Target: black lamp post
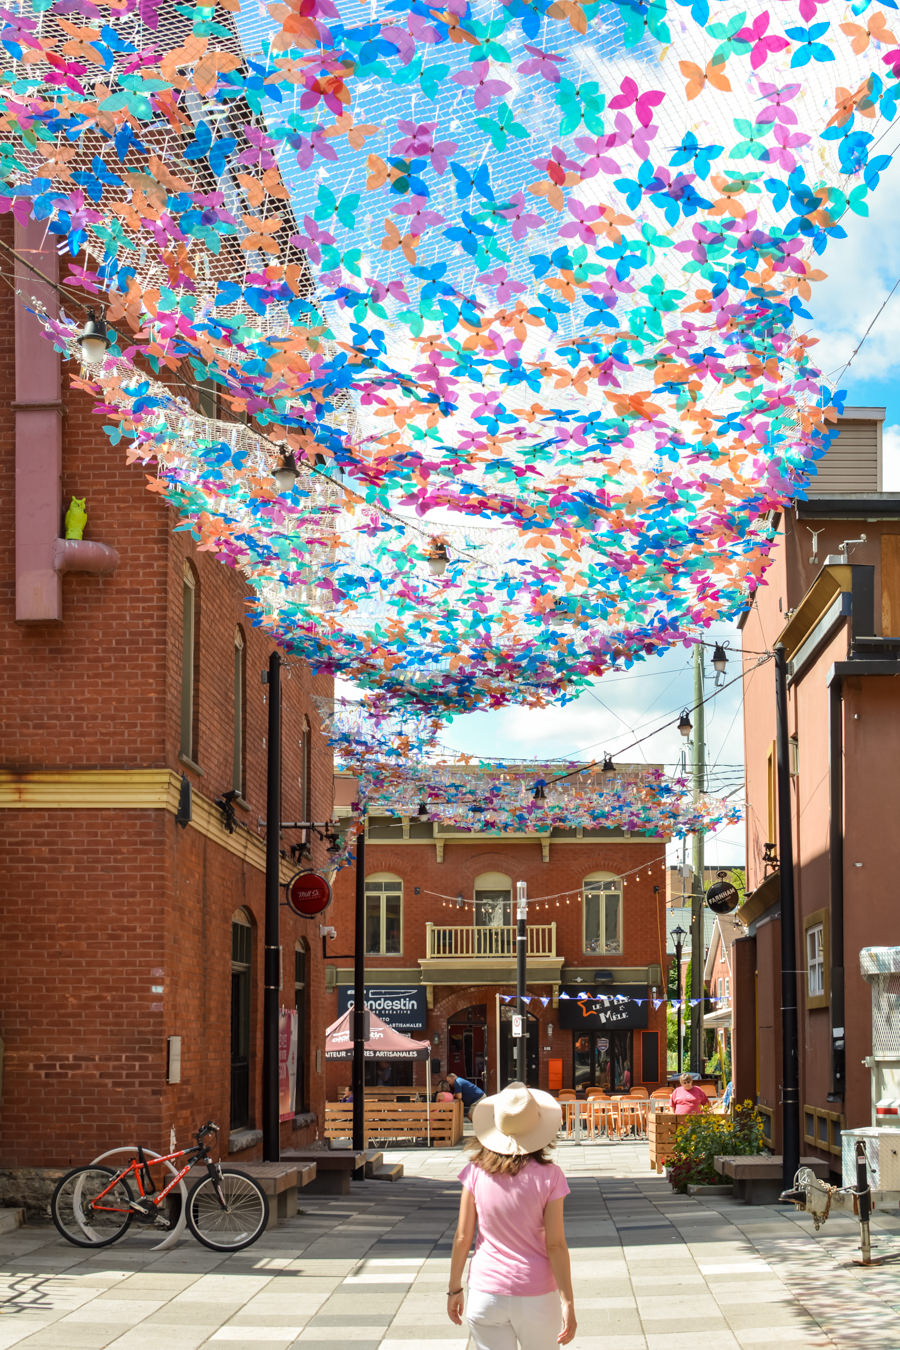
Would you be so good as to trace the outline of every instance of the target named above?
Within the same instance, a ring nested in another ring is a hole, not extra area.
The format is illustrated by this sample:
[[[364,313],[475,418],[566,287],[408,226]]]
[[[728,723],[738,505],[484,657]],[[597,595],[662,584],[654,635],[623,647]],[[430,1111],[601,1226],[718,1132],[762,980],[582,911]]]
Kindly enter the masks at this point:
[[[677,985],[676,996],[677,1004],[676,1008],[677,1020],[677,1068],[680,1075],[683,1067],[683,1034],[682,1011],[682,954],[685,939],[688,935],[686,931],[679,925],[671,931],[675,947]]]

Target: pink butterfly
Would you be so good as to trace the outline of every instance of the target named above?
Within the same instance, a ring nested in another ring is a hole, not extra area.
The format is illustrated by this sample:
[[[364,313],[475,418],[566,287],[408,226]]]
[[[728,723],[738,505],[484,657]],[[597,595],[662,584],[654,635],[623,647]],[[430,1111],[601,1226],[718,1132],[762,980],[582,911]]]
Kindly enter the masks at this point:
[[[653,108],[662,102],[665,96],[662,91],[652,90],[641,94],[635,80],[627,75],[620,84],[621,93],[613,97],[608,106],[612,110],[626,108],[634,104],[639,122],[644,126],[649,126],[653,118]]]
[[[770,19],[768,11],[762,11],[756,18],[750,27],[740,29],[736,35],[736,39],[752,44],[751,63],[754,69],[759,69],[766,61],[770,55],[789,47],[787,38],[774,34],[766,34]]]

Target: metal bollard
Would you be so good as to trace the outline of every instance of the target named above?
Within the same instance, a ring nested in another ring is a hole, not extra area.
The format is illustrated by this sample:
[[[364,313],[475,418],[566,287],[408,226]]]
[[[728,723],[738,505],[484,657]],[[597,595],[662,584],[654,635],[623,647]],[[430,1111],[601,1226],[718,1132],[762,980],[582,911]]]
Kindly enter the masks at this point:
[[[871,1265],[870,1221],[871,1205],[866,1151],[864,1143],[860,1140],[856,1144],[856,1190],[860,1231],[860,1242],[862,1265]]]

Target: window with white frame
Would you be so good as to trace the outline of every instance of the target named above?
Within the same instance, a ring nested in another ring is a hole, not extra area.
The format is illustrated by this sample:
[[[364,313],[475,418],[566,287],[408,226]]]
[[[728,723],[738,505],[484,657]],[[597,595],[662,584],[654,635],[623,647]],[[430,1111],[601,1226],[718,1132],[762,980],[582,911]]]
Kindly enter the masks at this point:
[[[724,996],[726,1004],[730,1004],[730,978],[725,976],[724,985]]]
[[[622,950],[622,880],[609,873],[597,873],[585,878],[583,885],[583,913],[584,951],[599,954],[620,954]]]
[[[809,997],[822,997],[825,992],[825,956],[824,923],[815,923],[806,928],[807,964],[807,992]]]
[[[366,879],[365,888],[365,930],[367,955],[399,955],[402,951],[402,912],[403,884],[400,878],[390,874],[376,874]]]
[[[723,978],[718,976],[717,983],[717,997],[720,1002],[723,997]]]

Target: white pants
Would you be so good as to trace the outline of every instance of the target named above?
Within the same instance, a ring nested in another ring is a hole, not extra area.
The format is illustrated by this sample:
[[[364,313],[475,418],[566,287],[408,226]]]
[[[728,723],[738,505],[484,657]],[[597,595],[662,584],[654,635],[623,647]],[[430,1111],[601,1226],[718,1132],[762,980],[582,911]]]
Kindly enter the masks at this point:
[[[561,1305],[558,1291],[538,1296],[497,1295],[470,1288],[466,1303],[466,1318],[475,1350],[530,1350],[555,1350],[562,1325]]]

